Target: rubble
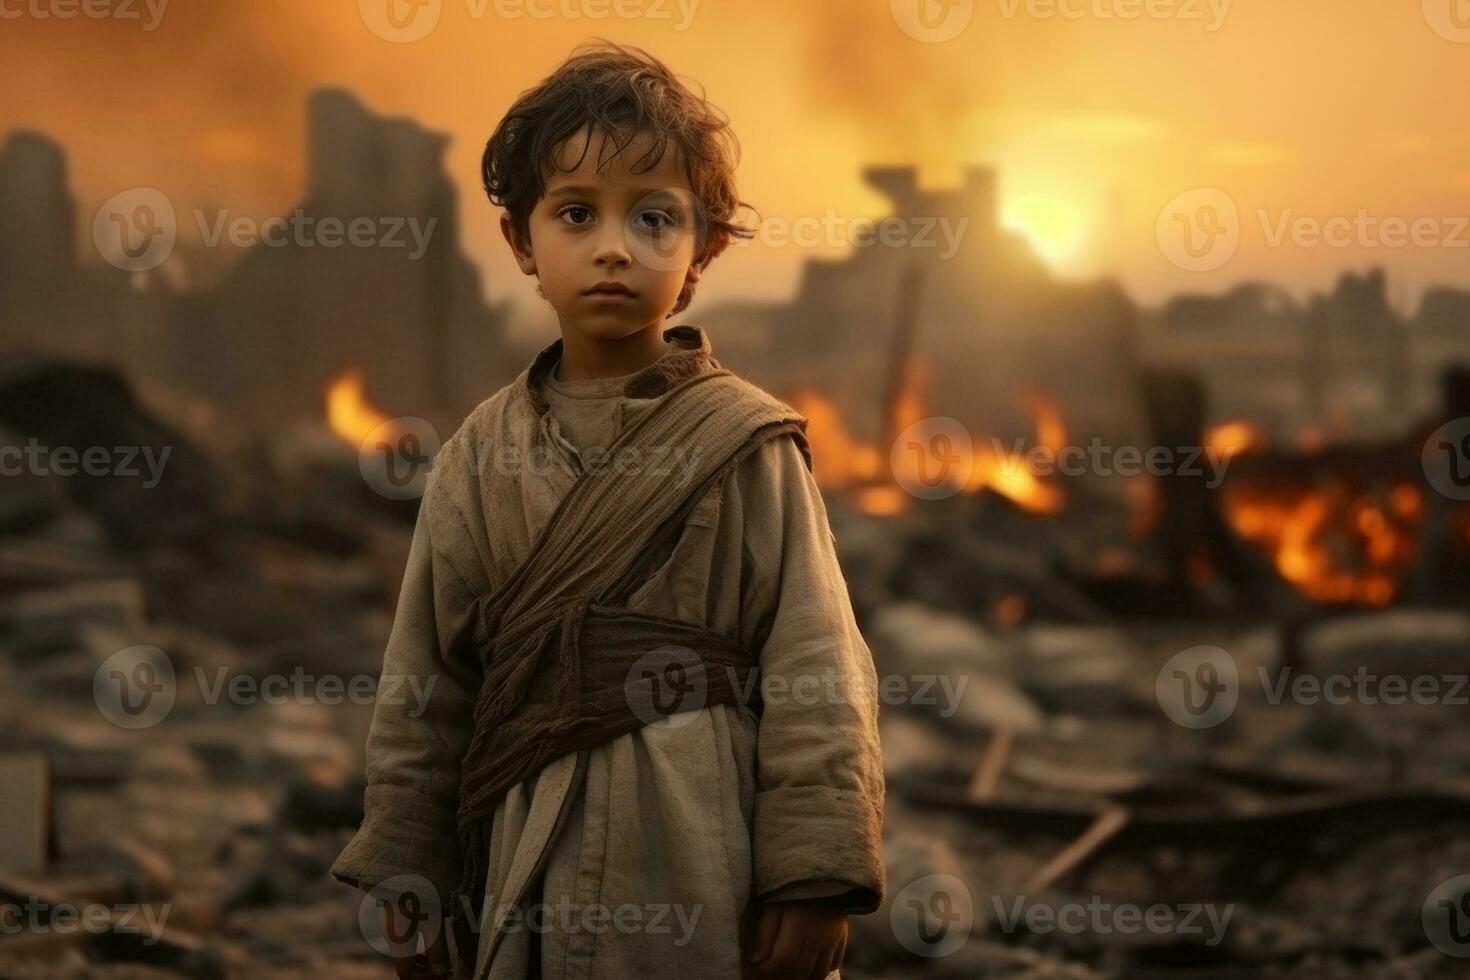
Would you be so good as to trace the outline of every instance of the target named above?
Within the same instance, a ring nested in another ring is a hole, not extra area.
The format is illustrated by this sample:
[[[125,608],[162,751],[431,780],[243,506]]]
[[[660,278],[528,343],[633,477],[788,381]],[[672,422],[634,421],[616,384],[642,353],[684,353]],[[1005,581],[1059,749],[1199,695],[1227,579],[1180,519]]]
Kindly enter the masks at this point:
[[[880,677],[899,678],[880,714],[887,778],[888,903],[875,915],[855,918],[845,976],[1102,980],[1250,977],[1436,978],[1456,975],[1421,926],[1423,901],[1440,882],[1470,870],[1470,731],[1450,699],[1428,704],[1314,703],[1273,694],[1279,677],[1464,675],[1470,620],[1462,610],[1403,607],[1371,611],[1251,609],[1205,602],[1161,612],[1146,562],[1124,567],[1127,587],[1104,584],[1083,515],[1038,516],[982,494],[886,523],[833,502],[834,531]],[[0,941],[0,977],[14,978],[373,977],[388,969],[357,926],[361,895],[326,874],[360,820],[370,700],[325,703],[311,677],[377,678],[413,524],[401,509],[343,492],[359,482],[351,453],[315,452],[278,474],[268,452],[251,455],[260,472],[232,474],[220,509],[194,511],[205,532],[194,540],[125,541],[110,531],[107,509],[69,491],[0,515],[0,729],[29,774],[44,762],[45,780],[3,773],[0,845],[25,852],[0,858],[0,904],[143,905],[168,914],[157,943],[109,918],[93,933],[34,928]],[[176,675],[170,709],[152,725],[124,729],[100,712],[93,680],[108,657],[138,645],[162,650]],[[974,916],[959,944],[940,957],[918,954],[899,938],[894,905],[911,885],[938,876],[963,884]],[[1190,694],[1158,685],[1172,656],[1199,645],[1226,651],[1239,679],[1238,704],[1214,726],[1195,730],[1170,720]],[[1105,915],[1074,929],[1036,928],[1063,909],[1145,909],[1156,903],[1232,908],[1218,943],[1194,933],[1124,933]],[[229,693],[257,691],[264,677],[303,681],[282,704]],[[47,805],[8,790],[41,782]]]

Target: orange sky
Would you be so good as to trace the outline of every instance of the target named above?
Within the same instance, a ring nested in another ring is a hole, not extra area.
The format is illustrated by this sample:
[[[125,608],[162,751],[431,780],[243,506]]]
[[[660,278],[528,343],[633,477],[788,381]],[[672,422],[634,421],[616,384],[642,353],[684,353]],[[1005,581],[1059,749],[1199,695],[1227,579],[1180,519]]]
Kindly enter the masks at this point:
[[[387,0],[348,0],[169,0],[152,32],[145,0],[127,0],[139,20],[37,17],[75,0],[0,0],[0,131],[21,125],[45,130],[67,146],[82,221],[113,193],[138,185],[158,187],[180,207],[224,206],[261,217],[288,209],[301,193],[304,94],[318,84],[344,84],[378,112],[409,115],[454,137],[448,163],[462,192],[466,250],[489,271],[489,296],[536,304],[531,284],[514,272],[478,184],[478,153],[501,111],[580,41],[596,35],[643,46],[698,82],[731,117],[744,149],[740,190],[770,218],[882,215],[883,200],[860,183],[864,162],[917,162],[927,182],[950,183],[965,162],[993,162],[1000,170],[1002,217],[1032,235],[1061,276],[1115,273],[1146,303],[1178,290],[1216,290],[1246,278],[1269,277],[1299,290],[1323,286],[1344,269],[1385,264],[1400,300],[1435,282],[1470,285],[1470,247],[1271,244],[1261,219],[1354,217],[1432,219],[1443,236],[1470,246],[1453,218],[1470,214],[1470,157],[1459,99],[1470,87],[1470,44],[1449,40],[1430,25],[1436,0],[1217,0],[1182,0],[978,0],[962,33],[938,44],[905,34],[888,0],[617,0],[642,16],[590,19],[614,0],[444,0],[433,30],[419,41],[392,44],[368,28]],[[1191,273],[1169,263],[1154,233],[1161,210],[1177,194],[1195,187],[1220,187],[1240,207],[1240,250],[1219,269]],[[700,299],[790,295],[803,259],[842,254],[842,243],[820,246],[748,245],[725,254],[706,278]],[[1160,16],[1120,17],[1152,3]]]

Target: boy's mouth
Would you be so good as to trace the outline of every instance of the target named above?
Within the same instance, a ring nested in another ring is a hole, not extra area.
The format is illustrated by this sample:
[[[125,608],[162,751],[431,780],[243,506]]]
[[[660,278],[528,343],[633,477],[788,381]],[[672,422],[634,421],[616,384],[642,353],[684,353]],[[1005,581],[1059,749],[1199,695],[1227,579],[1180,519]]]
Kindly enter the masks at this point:
[[[636,296],[636,292],[624,284],[612,281],[601,281],[584,291],[584,295],[595,297],[624,297],[631,298]]]

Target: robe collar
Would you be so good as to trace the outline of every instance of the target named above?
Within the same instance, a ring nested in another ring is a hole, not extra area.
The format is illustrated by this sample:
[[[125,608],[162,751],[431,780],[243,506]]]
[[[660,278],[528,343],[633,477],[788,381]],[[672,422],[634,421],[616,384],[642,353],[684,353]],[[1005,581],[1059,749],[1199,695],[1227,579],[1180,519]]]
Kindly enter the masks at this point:
[[[672,346],[659,359],[629,376],[623,391],[624,397],[649,399],[658,397],[682,381],[721,367],[713,356],[711,344],[703,328],[697,325],[686,324],[667,328],[662,337]],[[543,390],[545,381],[560,357],[564,341],[559,338],[539,352],[519,379],[519,387],[538,416],[545,416],[550,407]]]

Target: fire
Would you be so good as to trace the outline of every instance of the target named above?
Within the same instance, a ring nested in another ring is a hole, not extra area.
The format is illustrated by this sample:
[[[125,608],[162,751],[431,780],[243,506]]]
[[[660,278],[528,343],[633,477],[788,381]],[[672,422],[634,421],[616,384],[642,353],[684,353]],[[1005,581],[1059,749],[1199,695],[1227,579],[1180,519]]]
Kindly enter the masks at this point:
[[[1238,490],[1227,497],[1225,515],[1235,531],[1270,555],[1278,573],[1301,593],[1314,601],[1379,607],[1389,604],[1397,594],[1399,580],[1416,553],[1423,508],[1421,490],[1409,483],[1396,484],[1386,495],[1353,492],[1339,482],[1290,494]]]
[[[1266,441],[1264,435],[1259,428],[1248,422],[1240,421],[1232,421],[1215,426],[1206,432],[1204,438],[1205,448],[1219,457],[1223,457],[1262,448]]]
[[[1024,401],[1034,418],[1038,443],[1050,450],[1054,456],[1060,455],[1068,443],[1068,436],[1055,402],[1044,394],[1033,392],[1025,396]]]
[[[971,476],[965,492],[975,493],[987,487],[1011,500],[1032,513],[1051,514],[1059,512],[1065,503],[1062,491],[1057,487],[1043,482],[1027,468],[1022,458],[999,458],[991,450],[973,454]]]
[[[365,380],[362,370],[352,367],[328,383],[325,395],[327,421],[332,431],[355,449],[361,446],[371,433],[390,419],[376,408],[367,397]]]
[[[972,494],[988,488],[1033,513],[1050,514],[1061,510],[1065,502],[1062,490],[1039,479],[1027,466],[1024,456],[999,455],[986,439],[977,436],[955,445],[952,441],[944,446],[945,459],[930,459],[931,451],[893,454],[886,448],[857,438],[849,432],[831,400],[809,390],[792,400],[794,407],[808,419],[807,435],[813,449],[815,478],[822,489],[849,493],[858,509],[871,515],[890,516],[905,511],[915,498],[903,487],[934,482],[925,469],[935,465],[952,474],[970,474],[955,491]],[[916,362],[907,371],[904,387],[894,407],[889,431],[900,433],[929,416],[923,396],[927,372]],[[1066,432],[1054,403],[1035,393],[1025,399],[1034,419],[1038,443],[1058,452],[1066,443]]]

